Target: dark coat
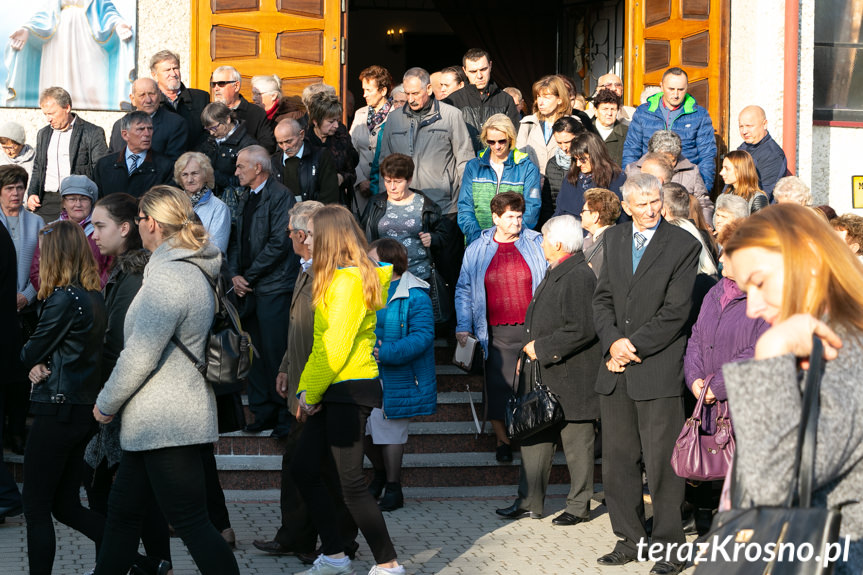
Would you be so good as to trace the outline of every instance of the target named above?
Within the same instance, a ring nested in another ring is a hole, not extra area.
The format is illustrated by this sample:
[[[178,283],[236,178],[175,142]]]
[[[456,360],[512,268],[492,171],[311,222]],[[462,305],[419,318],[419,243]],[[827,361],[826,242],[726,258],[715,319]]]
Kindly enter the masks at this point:
[[[522,341],[523,345],[533,341],[544,384],[560,397],[567,421],[599,419],[599,398],[594,390],[596,375],[602,359],[602,354],[594,326],[591,300],[596,284],[596,277],[585,261],[584,255],[579,251],[549,270],[535,292],[526,314]]]
[[[541,204],[539,220],[535,229],[541,229],[543,224],[551,218],[555,211],[558,196],[566,176],[567,170],[558,165],[554,157],[550,157],[545,167],[545,173],[541,190]]]
[[[289,218],[288,212],[296,203],[295,198],[286,187],[270,176],[260,192],[261,196],[251,220],[251,230],[245,230],[243,217],[249,194],[244,195],[239,205],[235,230],[231,236],[228,249],[229,267],[232,275],[242,275],[258,295],[273,295],[292,291],[300,269],[299,258],[294,253],[291,240],[287,233]],[[240,241],[244,234],[249,238],[247,244],[251,254],[252,264],[246,269],[241,269],[240,264],[243,260],[242,253],[244,242]]]
[[[284,152],[279,150],[271,156],[271,173],[275,179],[289,188],[292,194],[302,197],[302,201],[316,200],[326,204],[341,202],[336,170],[332,156],[327,149],[308,146],[303,151],[303,156],[296,160],[292,157],[287,161],[298,161],[297,173],[299,185],[289,185],[285,173],[285,165]]]
[[[462,88],[450,94],[443,102],[450,104],[461,110],[472,142],[474,152],[478,153],[487,146],[480,138],[483,124],[494,114],[502,113],[508,116],[516,128],[520,125],[520,117],[514,101],[510,95],[500,89],[495,83],[490,81],[485,93],[481,93],[473,84],[467,84]]]
[[[288,336],[287,347],[278,372],[288,374],[288,382],[287,399],[290,412],[295,415],[299,404],[296,395],[300,377],[312,350],[314,335],[314,311],[312,290],[313,284],[313,271],[311,265],[307,272],[300,272],[295,284],[290,307],[290,317],[288,327]]]
[[[781,178],[790,175],[784,150],[775,142],[768,132],[762,140],[755,144],[742,143],[737,149],[747,151],[752,157],[755,164],[759,180],[759,188],[764,191],[771,202],[773,198],[773,190],[777,181]]]
[[[234,110],[237,120],[246,122],[246,130],[249,135],[254,138],[257,143],[262,146],[271,154],[275,153],[276,149],[276,145],[274,133],[265,111],[257,105],[250,103],[240,94],[240,103]]]
[[[110,275],[103,289],[107,314],[107,326],[102,357],[102,381],[107,381],[124,345],[124,326],[126,313],[130,304],[137,294],[143,282],[143,273],[149,258],[149,252],[141,249],[118,256]]]
[[[184,150],[195,150],[207,137],[207,133],[202,125],[201,116],[202,111],[210,101],[210,96],[206,91],[187,88],[181,82],[179,96],[174,103],[169,102],[163,92],[161,96],[161,105],[168,111],[179,115],[187,122],[188,132]]]
[[[10,235],[5,226],[0,225],[0,324],[3,328],[0,332],[0,365],[6,366],[7,374],[10,367],[17,366],[16,372],[20,371],[19,356],[21,344],[21,337],[19,319],[17,311],[17,259],[15,247]],[[2,381],[11,383],[14,378],[5,376]]]
[[[217,196],[221,196],[224,189],[228,187],[238,187],[239,183],[235,174],[237,156],[242,149],[259,143],[248,133],[246,124],[242,121],[238,121],[236,128],[223,142],[217,143],[215,138],[211,136],[199,146],[198,150],[206,155],[210,160],[214,171],[215,183],[215,192]]]
[[[593,299],[594,318],[604,358],[597,377],[596,392],[605,395],[610,395],[618,384],[625,385],[629,397],[636,401],[680,396],[683,390],[683,360],[686,344],[686,335],[701,244],[686,231],[661,220],[643,255],[634,275],[632,271],[632,221],[606,229],[605,260]],[[622,338],[629,338],[643,363],[629,365],[621,374],[609,372],[604,362],[610,358],[609,350],[612,344]]]
[[[99,160],[96,167],[94,180],[98,187],[100,198],[115,192],[125,192],[138,199],[153,186],[170,182],[173,176],[173,161],[163,155],[152,150],[148,150],[145,158],[132,174],[128,174],[128,166],[125,159],[125,147],[115,155],[106,156]]]
[[[558,196],[554,216],[569,214],[580,220],[584,202],[584,194],[587,190],[598,186],[595,182],[591,174],[579,173],[577,182],[573,185],[565,176]],[[626,182],[626,175],[622,171],[612,179],[607,188],[616,194],[622,202],[621,186]],[[618,222],[629,221],[629,216],[622,210]]]
[[[186,149],[188,134],[188,124],[179,114],[174,114],[160,107],[152,117],[153,131],[151,149],[166,156],[174,162]],[[108,153],[116,153],[125,148],[126,144],[121,135],[121,120],[116,121],[113,126]]]
[[[30,398],[32,402],[47,403],[67,403],[77,405],[94,404],[102,384],[101,364],[103,340],[107,322],[107,316],[104,301],[99,291],[88,291],[76,286],[67,286],[63,288],[55,288],[52,294],[42,304],[36,329],[21,351],[21,361],[28,370],[40,363],[46,363],[51,372],[48,378],[33,387]]]
[[[97,161],[108,153],[104,132],[102,128],[86,121],[76,115],[72,130],[70,145],[70,155],[71,175],[84,175],[93,180],[95,176]],[[41,202],[44,191],[48,147],[53,130],[49,125],[40,129],[37,135],[36,153],[27,196],[35,195],[39,197]]]
[[[328,150],[333,158],[336,173],[342,177],[342,183],[339,187],[342,204],[350,206],[351,197],[356,179],[356,167],[359,162],[359,154],[353,146],[352,140],[345,125],[340,123],[334,135],[327,138],[326,142],[322,142],[311,126],[306,129],[305,145]]]
[[[598,279],[605,261],[605,248],[606,244],[605,233],[607,229],[602,231],[598,241],[594,241],[594,236],[590,235],[584,238],[583,252],[588,263]]]
[[[622,162],[623,150],[624,144],[629,127],[618,120],[616,120],[611,132],[604,141],[607,150],[614,163],[620,167]],[[594,127],[596,127],[596,116],[593,120]]]
[[[438,251],[445,245],[449,235],[449,229],[447,223],[442,222],[441,210],[437,204],[420,191],[411,189],[411,191],[423,197],[423,207],[422,212],[423,226],[432,237],[431,249],[433,253]],[[371,242],[379,239],[378,225],[381,219],[386,213],[388,197],[386,193],[377,194],[371,198],[363,219],[362,226],[365,231],[367,240]]]

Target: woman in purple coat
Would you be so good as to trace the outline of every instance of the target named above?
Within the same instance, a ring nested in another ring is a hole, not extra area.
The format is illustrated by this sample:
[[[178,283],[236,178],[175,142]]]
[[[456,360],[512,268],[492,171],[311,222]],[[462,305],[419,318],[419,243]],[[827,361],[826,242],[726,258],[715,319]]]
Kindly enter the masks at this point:
[[[723,364],[753,357],[757,339],[770,327],[764,320],[748,318],[746,314],[746,295],[737,285],[727,261],[724,256],[719,259],[723,264],[723,277],[705,296],[688,344],[684,360],[685,383],[697,399],[704,390],[705,382],[709,380],[701,416],[702,430],[711,434],[715,432],[717,414],[727,397],[722,370]],[[712,520],[712,515],[718,505],[718,500],[715,494],[721,486],[721,481],[715,482],[705,482],[695,486],[690,482],[687,486],[687,500],[695,506],[695,526],[700,533],[708,529]],[[730,238],[737,226],[723,231],[722,240]]]

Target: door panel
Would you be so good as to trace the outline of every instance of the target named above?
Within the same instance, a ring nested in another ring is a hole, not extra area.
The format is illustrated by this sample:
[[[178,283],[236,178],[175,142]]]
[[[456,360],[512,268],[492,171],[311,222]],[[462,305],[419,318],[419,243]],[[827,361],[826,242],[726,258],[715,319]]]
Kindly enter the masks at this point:
[[[231,65],[238,69],[243,79],[241,91],[248,101],[252,100],[250,80],[252,76],[277,74],[281,78],[284,95],[299,95],[306,85],[323,81],[334,86],[339,93],[342,61],[342,20],[340,0],[192,0],[192,53],[191,86],[209,91],[209,78],[214,69],[222,65]]]
[[[730,0],[627,0],[626,11],[627,42],[625,74],[625,103],[638,106],[640,95],[645,86],[660,84],[663,72],[670,67],[676,66],[685,70],[689,77],[689,91],[698,103],[709,110],[717,134],[721,152],[723,152],[728,133],[728,61]]]

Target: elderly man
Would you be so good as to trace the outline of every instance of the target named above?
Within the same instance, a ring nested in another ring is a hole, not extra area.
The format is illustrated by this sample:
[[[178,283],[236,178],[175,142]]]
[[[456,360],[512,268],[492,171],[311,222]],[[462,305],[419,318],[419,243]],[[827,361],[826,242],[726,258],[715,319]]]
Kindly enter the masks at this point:
[[[98,187],[100,197],[117,192],[124,192],[138,198],[155,185],[168,183],[173,175],[173,161],[166,156],[151,149],[153,134],[153,120],[145,111],[135,111],[129,113],[120,120],[120,135],[125,144],[120,150],[99,160],[96,167],[94,180]]]
[[[183,83],[181,77],[179,56],[168,50],[163,50],[153,55],[150,61],[150,70],[152,78],[156,80],[161,93],[160,100],[163,107],[167,110],[179,114],[186,122],[188,132],[184,150],[195,150],[208,137],[201,122],[201,113],[210,100],[209,95],[206,91],[188,88]]]
[[[299,270],[299,261],[285,232],[289,223],[288,211],[296,202],[293,194],[272,176],[270,156],[262,146],[254,145],[240,150],[236,163],[236,174],[241,186],[249,188],[249,194],[243,197],[238,207],[236,227],[228,245],[228,263],[235,292],[241,302],[240,309],[244,323],[259,353],[248,377],[249,406],[256,420],[247,426],[247,431],[254,432],[272,429],[274,437],[285,437],[290,430],[291,416],[285,403],[273,386],[286,345],[291,297]]]
[[[631,121],[624,146],[622,163],[624,168],[641,158],[648,150],[649,140],[657,130],[671,130],[681,138],[682,155],[696,165],[707,189],[712,189],[715,175],[715,166],[717,150],[712,122],[707,110],[697,104],[694,98],[688,92],[688,76],[681,68],[673,67],[664,72],[661,83],[662,92],[649,97],[647,103],[638,107]]]
[[[811,192],[809,186],[798,177],[794,176],[787,176],[778,180],[774,188],[774,201],[777,203],[795,203],[803,206],[807,206],[811,204]]]
[[[598,77],[595,96],[600,90],[607,89],[617,94],[618,98],[623,98],[623,84],[620,77],[613,73],[609,73]],[[628,126],[635,111],[634,107],[621,105],[618,110],[616,119],[623,124]],[[591,106],[587,113],[592,118],[596,112],[595,106]]]
[[[160,106],[160,93],[157,82],[149,78],[140,78],[132,84],[130,99],[134,109],[142,111],[151,116],[153,127],[153,133],[150,149],[166,156],[173,162],[184,152],[188,137],[188,127],[186,121],[178,114],[173,114]],[[109,153],[117,153],[126,145],[121,135],[121,119],[115,122],[112,131],[109,148]]]
[[[276,146],[272,128],[268,122],[266,112],[260,107],[248,102],[240,93],[242,79],[238,70],[231,66],[220,66],[213,71],[210,83],[213,93],[214,101],[222,102],[231,109],[235,111],[237,119],[245,122],[247,133],[252,137],[271,154],[275,152]]]
[[[49,125],[38,131],[35,161],[27,195],[27,208],[41,216],[48,223],[57,219],[61,211],[59,191],[62,180],[71,174],[81,174],[93,179],[97,161],[107,153],[104,129],[85,121],[72,111],[71,97],[65,89],[58,87],[49,87],[40,94],[40,107]]]
[[[774,188],[778,180],[783,177],[789,175],[786,156],[783,150],[772,138],[767,130],[767,119],[764,111],[760,106],[751,105],[744,108],[739,115],[739,130],[743,143],[736,149],[746,151],[752,156],[758,175],[760,188],[772,202]]]
[[[284,119],[276,126],[275,137],[280,150],[271,157],[273,176],[293,193],[297,202],[315,200],[326,204],[339,203],[340,197],[338,179],[333,159],[328,149],[314,146],[307,146],[304,140],[305,134],[298,121],[293,119]]]
[[[639,559],[648,559],[643,547],[647,542],[644,518],[642,463],[646,469],[653,505],[653,525],[650,549],[655,551],[657,544],[662,547],[662,556],[650,571],[656,575],[678,574],[684,565],[665,561],[665,552],[685,543],[681,515],[685,482],[674,473],[669,463],[675,442],[685,418],[683,410],[683,357],[686,345],[685,327],[690,315],[700,244],[687,232],[664,221],[661,216],[663,200],[660,183],[654,176],[636,173],[624,183],[622,207],[633,219],[606,231],[605,263],[600,274],[593,300],[594,320],[604,356],[595,387],[600,396],[603,454],[603,483],[613,531],[618,539],[612,551],[598,558],[599,565],[621,565]]]
[[[520,122],[520,117],[513,98],[501,90],[491,79],[492,63],[489,53],[481,49],[474,48],[467,51],[463,58],[463,70],[470,83],[459,90],[453,92],[443,101],[461,110],[470,135],[474,151],[478,153],[486,147],[486,143],[479,140],[484,123],[493,115],[499,113],[506,114],[517,128]]]

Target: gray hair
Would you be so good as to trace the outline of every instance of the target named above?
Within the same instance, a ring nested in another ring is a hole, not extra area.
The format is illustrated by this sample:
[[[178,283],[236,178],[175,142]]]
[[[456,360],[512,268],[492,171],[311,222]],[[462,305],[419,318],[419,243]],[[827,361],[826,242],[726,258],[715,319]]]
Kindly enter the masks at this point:
[[[653,192],[658,191],[661,199],[663,198],[662,186],[658,178],[649,174],[637,173],[627,178],[621,189],[624,201],[629,203],[631,198],[634,194],[645,195]]]
[[[780,197],[789,201],[805,206],[811,204],[811,196],[810,189],[799,177],[793,176],[787,176],[778,180],[774,188],[773,193],[774,199],[778,202]]]
[[[663,92],[659,86],[651,85],[645,87],[642,91],[639,98],[640,103],[643,104],[647,103],[649,97],[657,93]]]
[[[404,88],[402,84],[399,84],[393,88],[391,94],[393,95],[396,93],[400,93],[404,94],[405,93]]]
[[[290,127],[293,137],[300,133],[303,129],[302,125],[295,119],[291,118],[286,118],[281,120],[280,120],[276,126],[276,128],[283,127]]]
[[[741,219],[748,217],[750,212],[748,202],[742,197],[729,193],[719,194],[716,200],[714,216],[714,228],[716,225],[716,214],[721,211],[726,213],[731,216],[734,220]]]
[[[308,108],[313,97],[320,93],[328,93],[334,96],[337,96],[336,90],[333,86],[319,82],[306,86],[303,90],[301,98],[305,106]]]
[[[648,152],[666,153],[672,155],[678,159],[682,151],[682,146],[681,139],[678,134],[670,130],[660,130],[655,132],[650,138],[648,142]]]
[[[154,72],[157,65],[166,60],[171,60],[179,66],[180,62],[179,56],[175,53],[169,50],[163,50],[158,52],[152,56],[149,63],[151,72]]]
[[[54,86],[45,89],[40,95],[39,102],[40,106],[47,99],[54,100],[59,107],[63,108],[72,107],[72,102],[71,97],[68,91],[61,87]]]
[[[238,154],[246,154],[249,160],[254,164],[260,165],[262,172],[269,174],[272,168],[269,154],[265,148],[259,145],[253,145],[242,149]]]
[[[550,218],[542,227],[541,231],[546,240],[551,243],[561,243],[561,249],[567,253],[572,254],[581,251],[583,247],[583,232],[581,224],[574,216],[568,214]]]
[[[127,113],[121,120],[120,127],[121,131],[128,131],[131,126],[142,123],[152,125],[152,119],[148,113],[139,110],[138,110]]]
[[[238,70],[232,66],[223,65],[216,68],[211,75],[211,79],[216,73],[229,72],[232,76],[232,81],[241,83],[242,79],[240,74]]]
[[[406,71],[403,77],[403,82],[405,82],[410,78],[415,78],[419,80],[423,88],[430,84],[430,76],[427,70],[420,67],[413,67]]]
[[[308,224],[318,210],[325,205],[321,202],[313,200],[308,200],[297,203],[289,211],[289,222],[294,229],[300,229],[304,231],[308,231]]]
[[[276,75],[258,75],[251,78],[251,85],[259,91],[263,95],[274,93],[281,94],[281,79]]]
[[[668,220],[675,219],[688,219],[690,211],[689,193],[683,185],[673,182],[668,182],[663,185],[662,189],[664,198],[663,205],[667,213],[671,216]]]

